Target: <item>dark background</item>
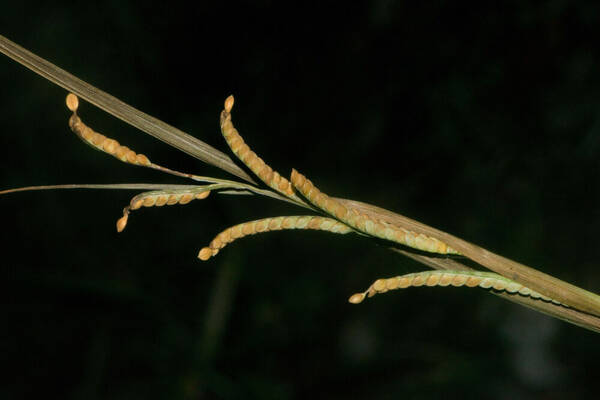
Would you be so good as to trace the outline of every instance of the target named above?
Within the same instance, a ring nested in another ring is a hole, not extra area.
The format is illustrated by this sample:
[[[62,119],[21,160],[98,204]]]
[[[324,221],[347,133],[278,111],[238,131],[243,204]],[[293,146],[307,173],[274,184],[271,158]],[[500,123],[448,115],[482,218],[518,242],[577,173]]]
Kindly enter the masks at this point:
[[[226,152],[217,118],[227,94],[235,94],[234,122],[252,148],[285,176],[295,166],[329,194],[368,202],[394,210],[596,292],[600,291],[598,260],[600,119],[600,52],[597,40],[600,5],[597,1],[552,1],[536,6],[510,0],[496,6],[445,1],[424,2],[382,0],[367,2],[217,2],[180,5],[108,1],[104,5],[14,2],[0,13],[0,33],[86,81]],[[432,288],[412,289],[375,297],[356,307],[347,303],[348,296],[367,287],[376,278],[423,270],[422,266],[366,240],[317,232],[284,232],[259,235],[232,244],[209,262],[200,262],[195,256],[221,229],[250,219],[303,212],[285,204],[262,198],[215,196],[187,205],[133,212],[126,231],[118,235],[113,225],[134,192],[116,191],[50,191],[13,194],[0,198],[3,233],[2,252],[0,355],[4,369],[1,398],[131,399],[272,398],[456,398],[531,399],[590,398],[597,396],[599,335],[528,310],[478,290]],[[1,188],[60,183],[187,182],[123,163],[85,146],[67,128],[66,92],[2,55],[0,59]],[[84,102],[79,113],[88,124],[166,166],[205,175],[229,176],[163,144]]]

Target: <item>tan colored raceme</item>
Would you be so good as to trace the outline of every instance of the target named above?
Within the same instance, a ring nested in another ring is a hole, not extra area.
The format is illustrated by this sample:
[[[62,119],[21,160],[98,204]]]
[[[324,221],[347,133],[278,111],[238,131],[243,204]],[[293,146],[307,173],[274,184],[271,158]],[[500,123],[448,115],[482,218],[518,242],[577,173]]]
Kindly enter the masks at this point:
[[[144,154],[138,154],[126,146],[121,145],[118,141],[107,137],[95,131],[83,123],[77,114],[79,102],[77,96],[69,92],[66,99],[67,107],[74,113],[69,120],[69,126],[74,133],[84,141],[96,149],[111,155],[126,163],[143,166],[151,166],[150,160]]]
[[[210,190],[202,191],[178,191],[175,190],[171,191],[149,192],[137,195],[130,200],[130,209],[135,210],[140,208],[143,206],[148,207],[179,204],[183,205],[188,203],[195,199],[204,199],[208,197],[210,193]]]
[[[191,190],[187,191],[181,190],[174,190],[172,191],[155,191],[142,193],[132,198],[129,205],[123,209],[123,216],[116,222],[117,231],[122,232],[125,228],[127,224],[129,214],[131,210],[136,210],[142,207],[160,207],[166,205],[173,205],[177,204],[184,205],[196,199],[204,199],[208,197],[210,193],[210,190],[198,191],[200,190]]]
[[[458,252],[438,239],[397,227],[384,221],[371,218],[367,214],[361,213],[355,209],[346,207],[335,199],[323,193],[318,189],[314,185],[311,181],[294,169],[293,168],[291,176],[291,181],[294,187],[307,199],[315,206],[355,229],[363,233],[383,239],[391,241],[423,251],[441,254],[459,254]]]
[[[291,183],[268,165],[255,152],[250,149],[234,126],[231,120],[231,110],[234,104],[234,97],[230,95],[225,101],[224,108],[220,117],[221,132],[232,151],[246,166],[268,186],[280,193],[292,199],[298,200],[292,188]]]
[[[496,291],[505,291],[511,294],[516,294],[560,305],[562,304],[520,284],[495,273],[476,271],[424,271],[426,272],[413,273],[386,279],[377,279],[364,293],[356,293],[349,298],[350,303],[357,304],[363,301],[367,296],[371,297],[379,293],[384,293],[391,290],[422,286],[451,286],[458,287],[462,286],[473,287],[477,286],[486,289],[492,289]]]
[[[245,236],[252,235],[263,232],[291,229],[306,229],[321,230],[341,234],[346,234],[353,231],[350,227],[334,219],[318,216],[282,216],[280,217],[267,218],[248,222],[236,225],[225,230],[216,236],[211,242],[209,246],[201,249],[197,257],[204,261],[215,255],[224,247],[235,240]]]

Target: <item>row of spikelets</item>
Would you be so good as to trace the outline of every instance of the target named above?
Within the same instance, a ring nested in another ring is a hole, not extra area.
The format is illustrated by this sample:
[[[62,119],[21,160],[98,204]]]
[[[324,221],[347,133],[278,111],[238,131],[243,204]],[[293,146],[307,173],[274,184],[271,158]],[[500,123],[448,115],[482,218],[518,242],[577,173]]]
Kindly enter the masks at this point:
[[[268,186],[293,200],[300,200],[293,189],[297,191],[317,209],[338,220],[350,227],[357,232],[394,242],[423,251],[441,254],[459,254],[458,252],[437,239],[413,232],[373,218],[355,209],[347,208],[336,200],[318,190],[314,184],[293,168],[291,175],[291,182],[284,178],[270,167],[249,148],[233,125],[231,118],[231,112],[234,102],[233,96],[229,96],[225,102],[225,106],[220,118],[221,130],[226,141],[234,154],[257,176]]]
[[[458,254],[458,252],[437,239],[413,232],[370,217],[354,209],[344,207],[341,203],[318,190],[311,181],[295,170],[292,170],[291,182],[269,166],[249,148],[231,122],[231,112],[234,102],[233,95],[226,99],[224,109],[221,114],[221,129],[226,142],[239,159],[257,176],[267,185],[286,197],[298,202],[302,201],[293,190],[295,189],[314,206],[334,219],[321,217],[319,227],[314,223],[307,225],[306,229],[316,229],[340,233],[340,223],[348,226],[344,233],[354,231],[411,247],[423,251],[441,254]],[[68,124],[78,137],[96,149],[114,156],[122,161],[136,165],[149,167],[154,166],[145,155],[136,153],[126,146],[121,145],[116,141],[94,131],[83,123],[77,114],[78,100],[74,94],[68,94],[67,99],[67,106],[73,113]],[[118,230],[121,231],[125,228],[129,211],[145,207],[179,204],[186,204],[195,199],[204,199],[209,195],[209,191],[194,189],[190,190],[156,191],[142,193],[133,198],[118,223]],[[213,250],[211,256],[204,248],[202,260],[216,254],[223,246],[214,239],[209,248]],[[305,227],[287,223],[281,229],[305,229]],[[298,216],[287,219],[302,222],[306,219]],[[254,225],[260,221],[249,221],[248,225]]]
[[[221,131],[232,152],[260,179],[269,187],[297,203],[305,203],[302,198],[327,216],[308,215],[271,217],[238,224],[219,233],[208,246],[201,249],[198,256],[201,260],[207,260],[216,255],[228,244],[239,238],[265,232],[288,229],[310,229],[342,234],[353,232],[386,240],[426,252],[448,255],[460,255],[457,251],[438,239],[395,226],[385,221],[376,219],[353,208],[345,206],[335,199],[323,193],[309,180],[293,168],[290,181],[275,171],[250,149],[232,123],[231,112],[234,102],[233,95],[226,99],[220,118]],[[412,286],[463,286],[488,288],[561,304],[515,282],[493,273],[454,271],[426,271],[375,281],[365,292],[352,295],[348,301],[356,304],[375,294]],[[116,141],[94,131],[83,123],[77,114],[78,100],[74,94],[69,94],[66,101],[68,107],[73,113],[69,121],[70,128],[81,139],[94,148],[111,155],[126,163],[163,170],[169,169],[152,163],[145,155],[137,153]],[[199,186],[194,189],[163,190],[146,192],[136,195],[123,210],[123,215],[117,222],[117,231],[122,232],[127,225],[129,213],[142,207],[148,207],[179,204],[186,204],[196,199],[205,199],[211,192],[204,187]],[[192,175],[180,173],[183,177]]]
[[[111,155],[124,162],[141,166],[149,166],[152,164],[144,154],[138,154],[126,146],[121,145],[118,141],[114,140],[96,132],[82,122],[77,113],[79,105],[78,97],[71,93],[66,98],[67,106],[73,113],[69,121],[69,126],[74,133],[86,143],[96,149]]]
[[[147,156],[137,153],[126,146],[121,145],[119,142],[93,130],[84,123],[77,114],[79,105],[79,101],[76,95],[69,93],[66,98],[66,104],[69,110],[73,112],[69,120],[69,127],[81,140],[95,149],[115,157],[123,162],[139,166],[152,168],[160,170],[169,170],[157,164],[152,163]],[[195,199],[205,199],[211,192],[200,187],[197,189],[151,191],[139,194],[132,198],[129,205],[124,208],[122,217],[117,221],[116,226],[118,232],[122,232],[125,228],[127,224],[130,211],[138,209],[142,207],[148,207],[179,204],[186,204]]]
[[[475,271],[424,271],[426,272],[413,273],[386,279],[378,279],[364,292],[355,294],[350,297],[349,302],[355,304],[362,302],[367,297],[371,297],[376,294],[385,293],[392,290],[423,286],[433,287],[434,286],[475,287],[513,294],[517,294],[530,297],[534,299],[568,307],[555,300],[541,294],[516,282],[494,273]]]

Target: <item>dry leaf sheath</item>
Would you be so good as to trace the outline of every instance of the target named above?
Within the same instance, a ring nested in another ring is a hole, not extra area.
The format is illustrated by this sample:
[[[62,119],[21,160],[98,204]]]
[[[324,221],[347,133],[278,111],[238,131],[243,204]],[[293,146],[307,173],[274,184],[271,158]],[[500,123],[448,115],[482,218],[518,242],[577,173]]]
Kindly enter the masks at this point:
[[[409,285],[461,285],[491,287],[497,289],[494,293],[515,302],[588,329],[600,332],[600,297],[592,293],[531,268],[492,253],[482,248],[398,214],[360,202],[327,196],[319,190],[306,178],[294,170],[289,181],[271,168],[249,148],[233,125],[231,118],[234,97],[228,97],[221,115],[221,127],[224,138],[233,152],[269,189],[264,189],[254,184],[254,180],[226,155],[203,142],[142,112],[99,90],[8,40],[0,35],[0,51],[35,72],[73,93],[67,97],[67,106],[73,113],[68,126],[90,146],[113,156],[123,162],[154,169],[205,184],[195,185],[116,184],[108,185],[59,185],[21,188],[4,190],[0,194],[29,190],[89,188],[102,189],[152,190],[134,197],[117,224],[118,231],[125,229],[130,211],[143,207],[186,203],[192,200],[204,198],[210,193],[263,195],[288,202],[324,215],[320,216],[285,216],[268,218],[237,225],[222,232],[198,254],[201,259],[208,259],[236,238],[268,230],[287,229],[318,229],[339,233],[355,232],[367,237],[386,240],[392,248],[430,267],[447,271],[415,273],[402,277],[376,281],[366,292],[352,296],[351,301],[357,304],[366,296]],[[244,179],[246,183],[199,176],[174,170],[152,163],[148,157],[137,153],[116,141],[94,131],[82,122],[77,113],[79,100],[75,95],[79,96],[122,120],[199,159]],[[464,257],[496,273],[473,271],[461,261]]]

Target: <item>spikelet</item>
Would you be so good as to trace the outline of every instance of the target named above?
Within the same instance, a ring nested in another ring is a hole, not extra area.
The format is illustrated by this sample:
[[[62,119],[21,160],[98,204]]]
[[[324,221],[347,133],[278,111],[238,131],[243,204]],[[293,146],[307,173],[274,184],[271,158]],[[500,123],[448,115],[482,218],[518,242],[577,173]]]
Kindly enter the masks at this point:
[[[125,228],[127,224],[130,211],[138,209],[142,207],[158,207],[166,205],[187,204],[193,200],[198,199],[204,199],[208,197],[211,191],[200,187],[193,189],[170,190],[154,191],[145,192],[135,196],[130,201],[129,206],[125,207],[123,211],[123,216],[116,222],[117,231],[122,232]]]
[[[458,287],[462,286],[473,287],[479,287],[496,291],[503,291],[507,293],[520,295],[567,307],[559,302],[532,290],[518,283],[508,279],[498,274],[478,271],[424,271],[426,272],[413,273],[386,279],[377,279],[364,293],[356,293],[349,298],[350,303],[357,304],[361,302],[367,297],[371,297],[379,293],[384,293],[390,290],[421,286],[451,286]]]
[[[123,216],[117,220],[116,227],[118,233],[122,232],[125,228],[127,224],[128,220],[129,212],[129,207],[125,207],[123,210]]]
[[[126,146],[122,146],[119,142],[96,132],[82,122],[77,113],[79,102],[76,95],[69,93],[66,99],[67,106],[73,113],[69,120],[69,126],[74,133],[86,143],[98,150],[104,152],[113,156],[124,162],[136,165],[145,166],[151,166],[151,162],[145,155],[136,153]]]
[[[295,200],[299,200],[293,191],[291,183],[268,165],[254,152],[250,149],[234,126],[231,120],[231,110],[234,104],[234,97],[230,95],[225,101],[224,107],[220,119],[221,131],[228,145],[236,156],[257,176],[268,186],[280,193]]]
[[[208,247],[202,248],[197,257],[204,261],[217,254],[226,245],[239,238],[257,233],[288,229],[307,229],[322,230],[342,234],[346,234],[352,232],[351,228],[340,222],[330,218],[318,216],[286,216],[280,217],[267,218],[248,222],[236,225],[225,230],[217,235],[211,242]]]
[[[348,208],[343,205],[335,199],[328,196],[315,187],[312,182],[294,169],[293,168],[291,176],[291,181],[293,185],[310,203],[360,232],[382,239],[391,241],[423,251],[441,254],[459,254],[459,253],[438,239],[401,228],[380,220],[376,220],[354,209]]]

